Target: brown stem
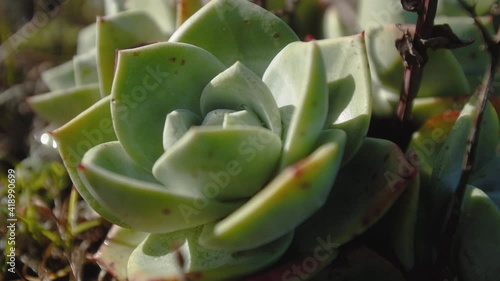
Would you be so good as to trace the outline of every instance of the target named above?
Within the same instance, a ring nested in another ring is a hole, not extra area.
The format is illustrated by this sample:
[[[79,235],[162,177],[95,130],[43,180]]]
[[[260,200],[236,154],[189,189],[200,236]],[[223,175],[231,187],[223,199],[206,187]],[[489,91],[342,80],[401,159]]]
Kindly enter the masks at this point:
[[[437,7],[437,0],[421,0],[421,8],[418,12],[418,17],[415,34],[412,43],[414,50],[424,59],[421,61],[409,64],[405,67],[404,80],[396,113],[399,119],[404,123],[408,121],[411,115],[411,109],[413,101],[419,90],[423,75],[423,69],[427,61],[427,48],[423,45],[421,40],[431,38]]]

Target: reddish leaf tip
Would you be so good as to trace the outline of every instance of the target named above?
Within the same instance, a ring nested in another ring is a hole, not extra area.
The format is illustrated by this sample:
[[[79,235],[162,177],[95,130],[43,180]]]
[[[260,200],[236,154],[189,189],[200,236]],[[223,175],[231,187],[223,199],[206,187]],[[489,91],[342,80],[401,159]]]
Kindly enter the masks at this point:
[[[81,164],[78,164],[77,169],[81,171],[85,171],[86,169],[86,168],[83,164],[79,163]]]

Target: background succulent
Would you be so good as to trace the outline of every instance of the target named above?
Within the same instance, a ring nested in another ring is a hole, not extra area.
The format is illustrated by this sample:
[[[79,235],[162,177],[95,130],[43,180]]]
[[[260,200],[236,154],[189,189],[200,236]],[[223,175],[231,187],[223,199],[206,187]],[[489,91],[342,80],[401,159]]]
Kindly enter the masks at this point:
[[[480,30],[458,1],[438,1],[438,6],[435,24],[448,24],[457,36],[464,40],[474,40],[473,45],[463,48],[429,50],[428,58],[429,67],[425,67],[421,86],[413,105],[413,122],[419,126],[427,119],[449,110],[459,110],[466,104],[469,94],[480,84],[488,62],[488,54],[484,50],[484,42]],[[412,34],[415,30],[416,14],[405,11],[398,0],[380,1],[360,0],[355,8],[358,16],[348,20],[345,14],[339,14],[337,6],[331,6],[325,13],[324,37],[331,38],[352,34],[364,30],[366,37],[368,56],[370,60],[373,88],[374,115],[380,117],[391,116],[394,112],[398,101],[403,78],[403,62],[401,56],[396,48],[387,48],[403,36],[403,32],[407,27]],[[496,1],[474,1],[477,13],[481,18],[487,30],[493,33],[493,16],[489,14],[489,9]],[[498,91],[494,90],[491,99],[498,100]],[[399,27],[394,25],[404,23]]]

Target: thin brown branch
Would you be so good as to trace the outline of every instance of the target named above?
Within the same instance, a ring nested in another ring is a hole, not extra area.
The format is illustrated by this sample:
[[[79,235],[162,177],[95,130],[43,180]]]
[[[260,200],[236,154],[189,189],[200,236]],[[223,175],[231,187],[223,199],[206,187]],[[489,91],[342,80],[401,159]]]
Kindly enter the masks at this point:
[[[416,1],[402,0],[403,7],[412,11],[417,11],[418,17],[416,29],[409,52],[411,54],[415,54],[423,58],[417,62],[419,63],[413,63],[407,58],[403,57],[405,63],[404,80],[396,113],[399,119],[404,123],[408,121],[411,115],[411,109],[413,101],[417,94],[422,80],[424,67],[427,61],[427,48],[423,45],[422,40],[429,39],[432,35],[432,31],[437,8],[437,0],[420,0],[420,4],[416,3]]]
[[[462,167],[462,171],[460,179],[452,200],[452,210],[449,218],[446,223],[441,245],[438,254],[438,259],[436,263],[436,267],[439,275],[437,280],[441,280],[446,277],[449,280],[454,280],[456,276],[456,272],[451,267],[457,264],[456,257],[452,257],[452,252],[456,242],[456,236],[458,231],[460,219],[462,215],[462,209],[467,186],[478,147],[478,139],[481,127],[483,116],[494,80],[494,77],[500,57],[500,49],[499,42],[494,40],[483,25],[479,21],[475,12],[475,7],[467,5],[463,0],[459,0],[466,11],[468,11],[481,31],[491,57],[491,63],[485,74],[482,82],[480,86],[477,90],[473,98],[477,98],[476,107],[474,112],[473,125],[467,137],[466,147]]]

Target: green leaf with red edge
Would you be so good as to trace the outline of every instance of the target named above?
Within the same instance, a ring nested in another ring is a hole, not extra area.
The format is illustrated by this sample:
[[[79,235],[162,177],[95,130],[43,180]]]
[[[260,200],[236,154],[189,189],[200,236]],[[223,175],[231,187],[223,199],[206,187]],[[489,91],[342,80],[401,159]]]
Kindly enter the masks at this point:
[[[460,111],[448,111],[450,112],[445,112],[427,120],[413,135],[407,150],[407,155],[414,154],[419,165],[420,176],[422,183],[422,187],[429,192],[429,185],[432,172],[437,156],[444,144],[456,121],[460,114]]]
[[[70,177],[73,183],[80,194],[93,209],[106,219],[120,221],[120,220],[113,211],[103,208],[92,195],[77,173],[77,167],[85,153],[94,146],[109,141],[114,141],[117,139],[113,128],[110,107],[110,96],[102,99],[63,126],[51,132],[58,144],[58,149]]]
[[[169,40],[171,42],[184,42],[198,46],[213,54],[227,66],[233,65],[237,60],[241,62],[256,74],[261,77],[271,61],[280,50],[290,43],[298,40],[298,38],[290,27],[283,21],[270,12],[246,0],[213,0],[208,3],[176,30]]]
[[[97,62],[101,93],[102,97],[110,94],[116,65],[115,58],[117,50],[135,47],[149,42],[162,40],[166,39],[157,25],[150,16],[142,12],[133,11],[129,11],[110,16],[102,17],[97,17],[97,39],[96,43],[97,53]]]
[[[365,41],[362,34],[359,34],[351,36],[328,40],[321,40],[317,42],[323,56],[327,79],[329,96],[328,101],[329,105],[325,128],[331,128],[344,130],[347,135],[346,147],[344,153],[343,164],[347,163],[356,153],[361,145],[368,131],[372,110],[372,89],[370,72],[366,50]]]
[[[98,264],[114,277],[119,280],[127,280],[127,266],[129,258],[132,253],[139,244],[147,238],[148,234],[146,233],[120,227],[114,224],[109,231],[104,241],[99,248],[97,252],[93,257]]]
[[[431,119],[444,113],[447,113],[451,111],[461,111],[470,98],[470,95],[462,95],[464,96],[440,97],[432,97],[416,98],[413,103],[412,112],[412,122],[418,126],[422,126],[426,122]]]
[[[314,250],[317,237],[330,242],[330,247],[339,247],[362,233],[380,219],[389,209],[417,174],[416,170],[408,161],[397,145],[386,140],[380,139],[366,138],[359,151],[351,161],[339,171],[337,178],[324,207],[298,228],[296,232],[296,245],[302,253],[310,253]],[[376,166],[372,163],[381,163]]]
[[[185,21],[198,11],[203,5],[203,0],[178,0],[177,3],[176,23],[176,27],[178,27],[182,25]]]
[[[474,117],[479,109],[477,96],[473,96],[463,109],[445,143],[437,155],[433,167],[430,185],[430,195],[429,193],[431,213],[428,219],[432,219],[432,226],[434,230],[439,235],[452,207],[451,201],[458,186],[463,170],[463,163],[466,151],[468,134],[476,127]],[[497,114],[492,105],[488,103],[483,113],[483,117],[477,141],[477,148],[472,166],[472,172],[479,169],[484,165],[495,157],[497,146],[500,141],[500,136],[498,133],[500,126]]]
[[[339,170],[345,143],[345,134],[342,130],[332,129],[323,132],[317,144],[317,149],[300,161],[286,168],[272,180],[258,193],[242,206],[227,217],[215,223],[206,225],[200,237],[200,243],[206,247],[213,249],[246,250],[261,246],[291,231],[317,211],[324,204]]]
[[[324,127],[328,111],[328,92],[325,67],[320,48],[316,42],[294,42],[285,47],[273,60],[265,72],[263,78],[264,83],[268,86],[276,101],[279,108],[290,107],[294,109],[288,127],[284,128],[282,154],[279,167],[283,169],[311,153],[318,137]]]
[[[92,195],[99,205],[100,209],[110,210],[120,220],[108,219],[112,222],[121,226],[147,232],[162,233],[185,229],[208,223],[226,216],[240,206],[243,202],[235,201],[221,202],[205,197],[179,192],[173,188],[161,185],[150,172],[142,169],[128,156],[118,142],[108,142],[96,146],[85,153],[78,170],[80,177]]]

